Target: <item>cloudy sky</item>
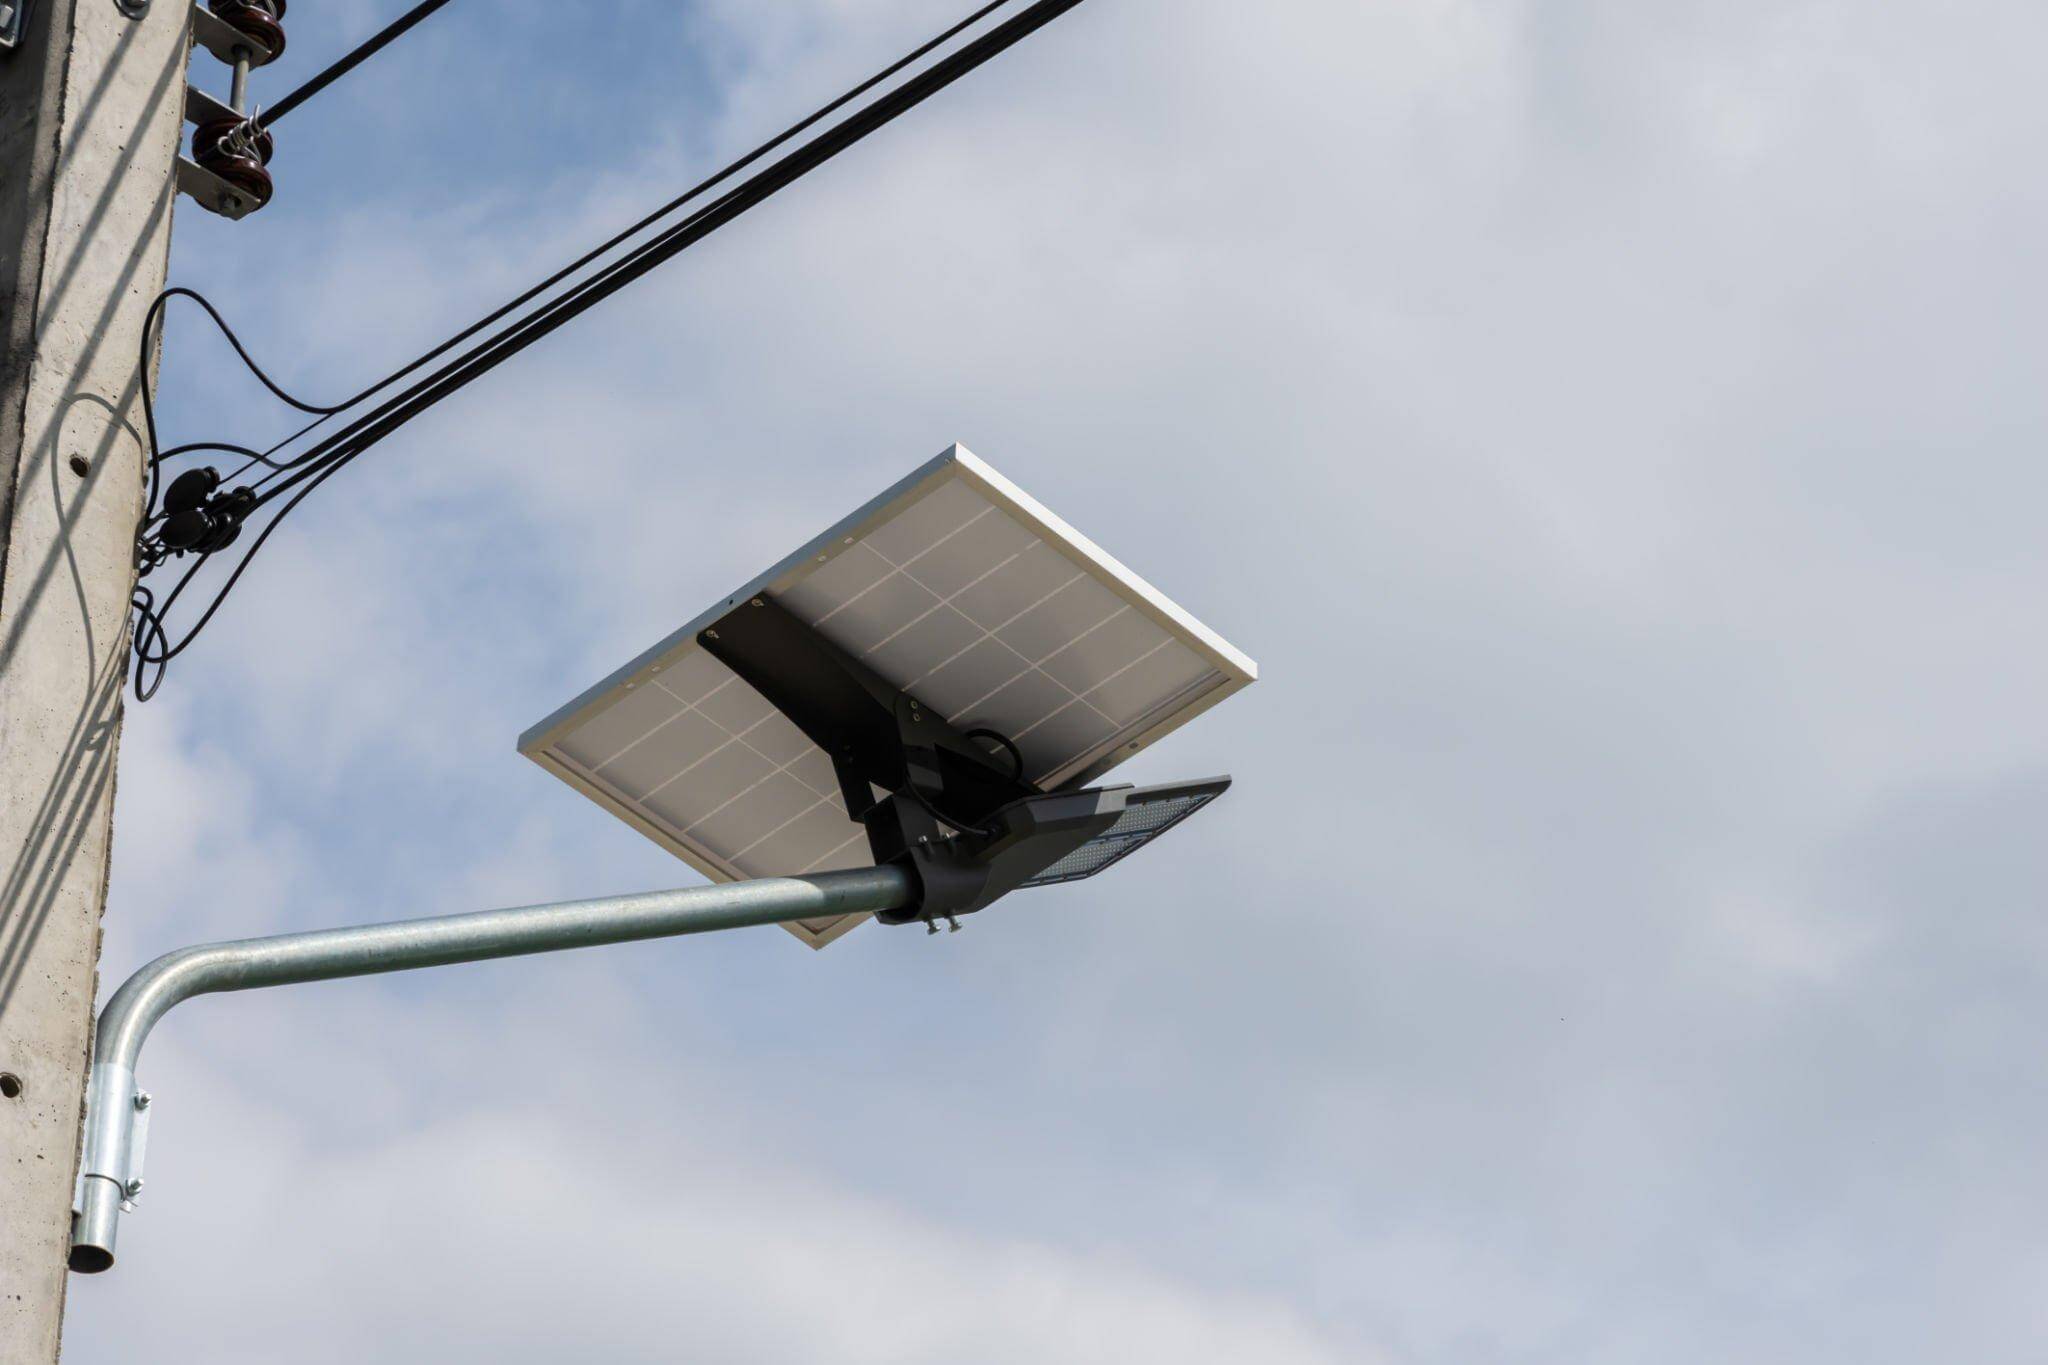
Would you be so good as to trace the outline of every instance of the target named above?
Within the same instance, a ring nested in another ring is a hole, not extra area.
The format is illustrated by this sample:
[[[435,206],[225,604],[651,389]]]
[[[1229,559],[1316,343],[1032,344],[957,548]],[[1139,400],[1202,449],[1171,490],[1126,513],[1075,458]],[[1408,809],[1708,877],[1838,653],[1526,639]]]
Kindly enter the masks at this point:
[[[1167,844],[1090,884],[1013,900],[950,937],[866,927],[820,955],[774,930],[196,1002],[166,1021],[140,1071],[159,1098],[147,1192],[111,1275],[73,1281],[67,1340],[77,1361],[1442,1362],[2031,1362],[2048,1350],[2048,1092],[2036,1054],[2048,1017],[2048,656],[2043,472],[2048,11],[2020,0],[1872,5],[1841,0],[1092,0],[1039,37],[424,419],[325,486],[125,735],[104,980],[184,942],[689,883],[696,875],[514,753],[519,731],[951,441],[965,443],[1260,661],[1262,681],[1129,768],[1135,780],[1234,772],[1234,793]],[[281,126],[277,203],[239,227],[180,206],[172,280],[207,289],[284,381],[311,397],[349,392],[954,18],[966,0],[625,0],[605,6],[469,0]],[[167,339],[166,437],[255,439],[287,420],[188,314]],[[402,7],[396,0],[295,5],[290,55],[257,86],[271,100]]]

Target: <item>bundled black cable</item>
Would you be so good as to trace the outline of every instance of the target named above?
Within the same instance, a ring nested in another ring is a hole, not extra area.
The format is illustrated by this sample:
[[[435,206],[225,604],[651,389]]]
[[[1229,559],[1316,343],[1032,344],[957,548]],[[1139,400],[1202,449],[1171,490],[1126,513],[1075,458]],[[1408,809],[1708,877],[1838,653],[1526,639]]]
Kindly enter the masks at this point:
[[[152,452],[148,500],[137,542],[143,577],[189,555],[192,562],[159,604],[149,588],[139,588],[135,600],[136,694],[145,701],[159,686],[166,666],[205,628],[274,530],[315,488],[412,418],[467,385],[1082,2],[1078,0],[1037,0],[913,75],[904,73],[1015,0],[994,0],[895,63],[622,231],[480,320],[355,396],[335,405],[315,405],[289,395],[261,370],[210,303],[188,289],[167,290],[153,306],[143,333],[146,357],[168,301],[187,296],[200,304],[269,392],[314,420],[265,451],[222,443],[196,443],[159,451],[153,410],[145,387],[145,410]],[[173,644],[164,622],[205,561],[237,542],[247,522],[276,506],[195,623]],[[209,468],[190,470],[161,489],[160,468],[166,461],[208,451],[236,456],[244,463],[223,478]],[[682,212],[750,167],[901,76],[905,78],[708,202]],[[284,453],[341,415],[361,407],[365,411],[292,453]],[[265,471],[246,486],[237,481],[260,466]]]

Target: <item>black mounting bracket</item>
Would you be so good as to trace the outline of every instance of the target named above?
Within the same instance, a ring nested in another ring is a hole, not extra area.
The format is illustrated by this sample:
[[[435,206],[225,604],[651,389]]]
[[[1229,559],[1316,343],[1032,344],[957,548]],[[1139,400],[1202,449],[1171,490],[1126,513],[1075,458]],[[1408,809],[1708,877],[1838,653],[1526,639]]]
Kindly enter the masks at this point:
[[[865,827],[876,864],[901,864],[917,873],[922,893],[917,907],[881,917],[891,923],[926,922],[978,911],[1108,829],[1122,813],[1127,786],[1046,793],[1027,781],[1016,747],[992,731],[959,731],[941,714],[892,684],[765,595],[742,602],[697,636],[700,644],[797,725],[833,761],[847,811]],[[998,740],[1002,755],[976,742],[978,736]]]
[[[15,49],[23,41],[34,6],[34,0],[0,0],[0,51]]]

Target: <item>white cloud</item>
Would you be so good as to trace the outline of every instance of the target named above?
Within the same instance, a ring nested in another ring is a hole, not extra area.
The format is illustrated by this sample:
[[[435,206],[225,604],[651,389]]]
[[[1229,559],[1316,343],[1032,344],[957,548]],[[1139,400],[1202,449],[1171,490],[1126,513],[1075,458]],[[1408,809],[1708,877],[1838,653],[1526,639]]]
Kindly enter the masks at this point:
[[[166,1089],[149,1193],[126,1227],[120,1276],[75,1287],[72,1347],[92,1359],[138,1331],[168,1352],[224,1361],[345,1361],[397,1350],[432,1360],[674,1359],[905,1361],[1175,1360],[1310,1362],[1360,1359],[1325,1340],[1283,1296],[1182,1283],[1113,1250],[1035,1240],[854,1194],[799,1167],[763,1160],[721,1122],[700,1120],[701,1096],[654,1052],[602,1042],[627,1008],[589,1010],[591,991],[620,984],[600,965],[584,965],[573,986],[461,1011],[389,997],[327,1002],[214,1002],[218,1010],[260,1010],[264,1036],[228,1044],[221,1020],[187,1025],[208,1048],[170,1042],[151,1060]],[[914,1141],[893,1153],[879,1143],[874,1159],[920,1160]],[[438,1095],[400,1094],[425,1083]]]

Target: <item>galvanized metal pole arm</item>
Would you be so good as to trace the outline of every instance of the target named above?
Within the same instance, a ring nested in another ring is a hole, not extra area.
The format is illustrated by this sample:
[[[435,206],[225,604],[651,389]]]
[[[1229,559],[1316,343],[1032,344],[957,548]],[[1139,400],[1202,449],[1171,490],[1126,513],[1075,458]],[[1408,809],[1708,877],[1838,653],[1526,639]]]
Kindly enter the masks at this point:
[[[140,1139],[149,1111],[149,1097],[136,1089],[134,1071],[142,1046],[156,1022],[174,1005],[195,996],[859,913],[899,910],[911,905],[919,892],[911,872],[890,866],[285,935],[196,946],[171,952],[140,969],[115,992],[100,1016],[87,1103],[85,1147],[75,1204],[69,1265],[73,1271],[96,1273],[112,1267],[119,1214],[140,1187]]]

